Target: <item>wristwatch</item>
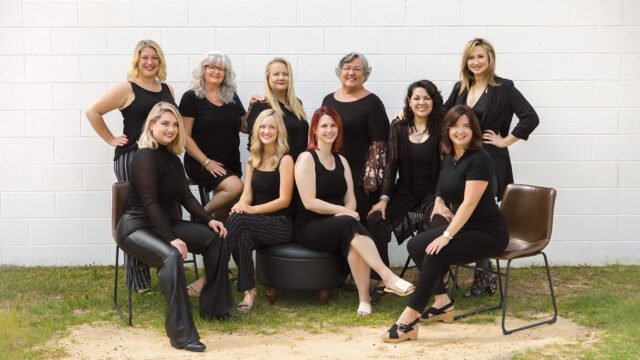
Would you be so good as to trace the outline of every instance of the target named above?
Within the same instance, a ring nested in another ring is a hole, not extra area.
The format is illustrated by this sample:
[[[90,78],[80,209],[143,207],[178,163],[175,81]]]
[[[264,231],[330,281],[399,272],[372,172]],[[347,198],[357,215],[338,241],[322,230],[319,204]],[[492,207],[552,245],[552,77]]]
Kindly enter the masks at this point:
[[[442,235],[444,237],[450,239],[448,240],[453,240],[453,236],[451,236],[450,232],[447,230],[445,230]]]

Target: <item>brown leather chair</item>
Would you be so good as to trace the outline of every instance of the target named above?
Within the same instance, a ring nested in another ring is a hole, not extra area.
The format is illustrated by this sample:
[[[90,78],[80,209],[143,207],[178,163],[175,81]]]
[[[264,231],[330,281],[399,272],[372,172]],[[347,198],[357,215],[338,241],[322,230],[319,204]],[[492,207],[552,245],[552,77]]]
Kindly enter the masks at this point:
[[[112,237],[115,242],[116,228],[120,219],[125,212],[129,195],[132,186],[127,182],[117,182],[112,185]],[[128,293],[128,317],[125,317],[117,301],[118,293],[119,261],[120,248],[116,243],[115,260],[114,289],[113,296],[113,304],[115,309],[123,320],[130,326],[132,326],[132,291],[131,287],[127,285]],[[189,260],[185,260],[184,263],[193,263],[196,278],[199,278],[195,254],[192,254],[192,258]],[[181,215],[181,211],[180,207],[176,207],[175,211]]]
[[[553,224],[554,207],[556,195],[556,189],[529,185],[509,184],[505,191],[501,205],[501,212],[507,223],[509,229],[510,239],[507,248],[501,253],[493,257],[497,264],[497,271],[487,270],[499,276],[500,304],[491,307],[456,316],[456,320],[477,313],[497,309],[502,309],[502,330],[505,335],[518,331],[545,324],[555,323],[557,319],[557,307],[547,257],[543,251],[550,242]],[[513,329],[506,329],[506,316],[511,265],[513,260],[531,257],[541,255],[544,260],[550,295],[554,311],[551,319],[537,322]],[[507,261],[506,271],[502,272],[500,266],[500,260]],[[502,276],[505,280],[504,292],[502,288]]]

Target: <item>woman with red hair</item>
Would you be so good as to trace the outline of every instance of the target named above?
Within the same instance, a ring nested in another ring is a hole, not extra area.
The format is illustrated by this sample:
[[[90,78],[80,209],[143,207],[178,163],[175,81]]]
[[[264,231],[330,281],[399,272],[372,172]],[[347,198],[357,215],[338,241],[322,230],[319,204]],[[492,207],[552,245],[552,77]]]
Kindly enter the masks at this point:
[[[360,305],[357,312],[359,316],[368,316],[371,312],[369,292],[370,273],[372,269],[380,275],[385,286],[385,291],[404,296],[411,294],[414,289],[413,285],[394,274],[382,261],[374,243],[365,227],[359,222],[360,218],[356,208],[353,180],[348,162],[344,157],[338,154],[343,138],[343,128],[341,118],[332,107],[322,107],[314,112],[311,122],[309,134],[310,138],[308,150],[300,154],[295,165],[295,179],[302,204],[299,208],[295,223],[295,232],[297,241],[308,248],[331,253],[341,253],[347,260],[358,291]]]

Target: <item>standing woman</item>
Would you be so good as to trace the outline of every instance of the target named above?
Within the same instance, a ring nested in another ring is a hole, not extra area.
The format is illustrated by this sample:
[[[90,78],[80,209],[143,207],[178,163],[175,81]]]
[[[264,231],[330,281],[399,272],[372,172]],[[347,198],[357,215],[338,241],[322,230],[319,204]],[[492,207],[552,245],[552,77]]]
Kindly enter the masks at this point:
[[[264,84],[264,100],[254,103],[251,108],[247,116],[247,128],[249,132],[249,147],[252,142],[252,133],[253,125],[257,118],[264,110],[271,109],[275,111],[282,117],[286,130],[290,154],[295,162],[296,157],[307,148],[308,140],[308,132],[309,126],[306,120],[306,115],[302,103],[296,96],[294,85],[294,80],[292,70],[288,61],[281,57],[274,57],[266,66]]]
[[[499,202],[507,185],[514,182],[508,147],[521,139],[526,141],[539,122],[538,115],[526,99],[518,90],[512,81],[495,75],[496,63],[496,57],[494,47],[486,39],[476,38],[468,42],[464,49],[460,66],[461,80],[456,84],[444,106],[448,109],[459,104],[464,104],[472,108],[479,121],[483,134],[484,148],[494,162],[496,181],[494,191]],[[465,296],[480,296],[486,293],[494,294],[497,287],[496,283],[497,279],[495,275],[476,271],[471,289]],[[483,259],[477,264],[488,269],[491,265],[489,260]],[[519,121],[510,133],[511,123],[514,113]]]
[[[509,236],[507,226],[494,199],[495,195],[493,191],[494,171],[491,158],[483,148],[481,131],[473,110],[464,105],[456,105],[445,115],[442,147],[445,157],[442,162],[442,167],[432,216],[439,215],[450,219],[450,224],[431,229],[414,236],[409,242],[407,247],[414,262],[422,265],[418,284],[406,307],[396,322],[382,337],[382,341],[394,343],[418,338],[419,320],[452,322],[454,317],[453,303],[448,297],[443,279],[450,265],[470,262],[479,257],[487,257],[500,253],[508,246]],[[435,301],[432,307],[424,312],[427,302],[434,293]],[[450,217],[450,210],[454,215]]]
[[[343,139],[342,124],[340,117],[335,110],[329,107],[322,107],[314,112],[310,127],[310,142],[309,149],[298,157],[295,167],[295,181],[299,192],[303,207],[299,208],[295,224],[296,241],[309,248],[321,251],[341,254],[347,260],[358,292],[359,304],[357,312],[358,316],[367,316],[372,313],[369,295],[370,272],[373,268],[380,276],[385,286],[385,291],[394,293],[401,296],[409,295],[415,289],[411,284],[395,275],[383,262],[365,227],[359,221],[359,214],[355,211],[356,205],[353,182],[349,165],[346,159],[338,153]]]
[[[284,243],[292,241],[292,225],[289,210],[294,184],[294,162],[292,156],[288,155],[289,150],[285,126],[279,113],[272,109],[266,109],[259,114],[253,125],[249,157],[246,168],[244,191],[241,198],[231,209],[232,213],[227,221],[229,252],[233,252],[238,268],[238,276],[237,291],[246,294],[238,306],[238,310],[245,313],[250,312],[256,300],[257,292],[254,278],[253,251],[260,246]]]
[[[141,134],[143,126],[151,108],[161,100],[175,105],[173,88],[164,82],[167,75],[165,58],[161,47],[154,40],[142,40],[136,45],[127,75],[127,82],[121,83],[93,104],[84,113],[96,133],[108,144],[115,147],[114,170],[118,181],[125,182],[129,180],[131,162],[134,154],[138,147],[137,142]],[[136,259],[125,254],[125,261],[127,284],[131,289],[143,292],[150,289],[150,277],[149,268],[144,264]],[[107,127],[103,116],[107,113],[118,108],[123,116],[123,134],[115,137]]]
[[[202,254],[207,278],[200,300],[200,317],[207,319],[214,317],[226,319],[233,305],[227,272],[227,257],[225,240],[226,230],[221,222],[216,221],[207,213],[193,196],[189,188],[179,156],[184,151],[185,133],[180,114],[174,105],[161,101],[151,110],[143,128],[138,150],[132,159],[130,183],[132,187],[125,212],[119,221],[116,231],[116,241],[122,249],[151,266],[158,268],[158,280],[168,307],[165,323],[166,332],[173,347],[196,352],[204,351],[205,345],[201,343],[191,313],[191,304],[186,291],[186,283],[183,262],[189,252]],[[172,211],[177,205],[181,205],[202,223],[194,223],[171,217]]]
[[[235,74],[229,57],[219,52],[210,52],[204,55],[194,70],[189,85],[191,89],[184,93],[180,103],[180,111],[184,118],[185,128],[187,134],[186,151],[184,162],[187,175],[199,185],[203,186],[209,191],[214,191],[214,196],[204,207],[208,213],[213,213],[216,219],[225,221],[232,205],[242,193],[243,185],[240,179],[242,175],[239,146],[240,142],[239,133],[241,129],[242,119],[246,112],[236,92]]]
[[[341,82],[341,87],[333,93],[329,94],[324,98],[322,106],[330,106],[337,111],[344,124],[344,137],[341,153],[347,160],[353,172],[354,191],[357,202],[357,211],[363,224],[366,225],[367,214],[373,205],[379,201],[380,193],[379,187],[382,182],[386,151],[386,143],[389,133],[389,122],[384,105],[380,99],[364,87],[364,83],[372,72],[365,55],[352,51],[341,59],[335,71]]]
[[[435,197],[436,185],[440,169],[440,143],[443,99],[435,84],[427,80],[421,80],[411,84],[408,88],[403,111],[405,117],[393,120],[388,143],[388,157],[384,173],[380,201],[371,208],[368,219],[369,230],[385,265],[389,266],[388,245],[393,231],[399,244],[418,231],[423,231],[430,227],[432,209]],[[371,294],[372,300],[375,301],[384,295],[383,287],[376,287]],[[439,225],[443,225],[441,217],[437,217]]]

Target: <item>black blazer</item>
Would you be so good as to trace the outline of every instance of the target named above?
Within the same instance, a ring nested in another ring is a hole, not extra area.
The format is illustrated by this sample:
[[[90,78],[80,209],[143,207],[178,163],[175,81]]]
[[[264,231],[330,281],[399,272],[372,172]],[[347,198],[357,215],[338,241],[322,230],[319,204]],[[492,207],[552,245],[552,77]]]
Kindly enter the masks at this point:
[[[539,123],[538,115],[526,99],[515,87],[511,80],[495,76],[495,80],[500,86],[489,86],[485,95],[489,97],[486,112],[480,120],[481,131],[492,130],[504,137],[508,135],[514,113],[520,119],[511,133],[519,139],[526,140]],[[514,182],[512,168],[508,148],[501,148],[488,144],[482,145],[494,161],[497,183],[497,192],[498,200],[501,200],[507,184]],[[458,94],[462,82],[457,82],[444,106],[446,111],[455,105],[466,104],[466,90]]]

